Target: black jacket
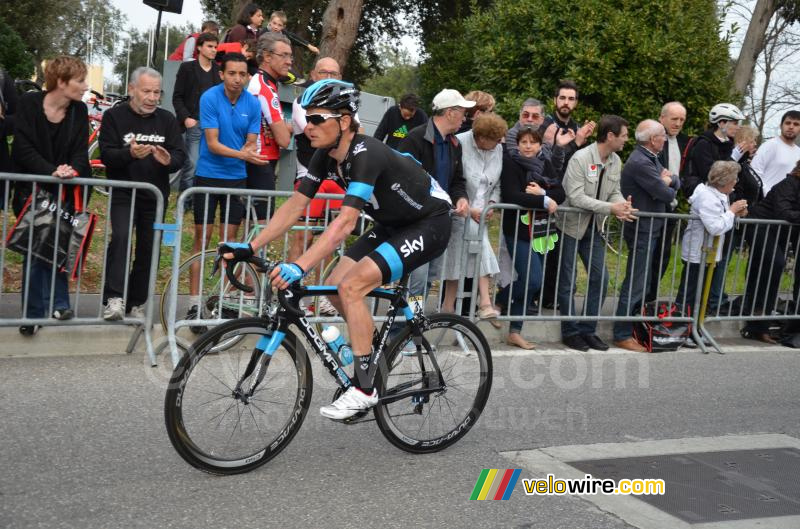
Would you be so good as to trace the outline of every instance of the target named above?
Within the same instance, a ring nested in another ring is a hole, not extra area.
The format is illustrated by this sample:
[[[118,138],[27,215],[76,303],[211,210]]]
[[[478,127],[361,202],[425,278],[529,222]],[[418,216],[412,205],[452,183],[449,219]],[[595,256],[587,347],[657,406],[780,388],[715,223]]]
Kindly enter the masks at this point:
[[[50,176],[60,164],[71,165],[81,178],[90,178],[91,174],[88,157],[88,110],[83,102],[72,102],[66,110],[66,114],[56,137],[51,139],[50,125],[44,112],[43,104],[46,92],[28,92],[21,97],[15,120],[15,134],[12,152],[12,165],[14,170],[21,173]],[[15,208],[19,208],[30,193],[31,187],[29,183],[18,182],[15,186]],[[66,186],[67,203],[72,203],[72,186]],[[57,191],[57,185],[46,185],[42,187],[52,193]]]
[[[185,159],[184,145],[176,118],[166,110],[159,108],[153,113],[145,116],[138,114],[127,104],[121,104],[107,111],[104,115],[99,140],[101,158],[106,167],[108,179],[151,183],[160,189],[166,201],[169,194],[169,174],[180,169]],[[130,152],[130,142],[135,137],[138,144],[162,145],[170,154],[171,158],[169,166],[164,166],[156,161],[152,154],[142,159],[134,159]],[[113,196],[122,196],[129,195],[130,191],[120,189]]]
[[[709,171],[715,161],[724,160],[731,160],[731,155],[734,145],[732,140],[723,142],[714,134],[713,130],[707,130],[695,138],[687,154],[681,175],[681,179],[685,196],[690,197],[699,183],[706,183]]]
[[[380,141],[384,141],[391,148],[396,149],[407,136],[412,129],[425,124],[428,118],[424,111],[417,109],[414,115],[411,119],[407,120],[403,118],[398,104],[386,110],[373,136]]]
[[[172,101],[176,116],[181,130],[185,130],[184,123],[186,118],[192,118],[199,121],[200,99],[201,95],[200,86],[202,76],[211,75],[212,86],[221,83],[218,65],[213,60],[210,72],[205,72],[197,60],[182,62],[177,72]]]
[[[502,202],[509,203],[532,209],[544,210],[544,197],[540,195],[535,195],[524,192],[528,183],[534,181],[546,188],[547,196],[560,204],[564,202],[566,197],[563,187],[550,180],[550,186],[543,185],[542,170],[546,171],[546,163],[538,164],[539,170],[531,171],[513,159],[511,154],[505,152],[503,158],[503,165],[500,180]],[[504,213],[502,229],[505,235],[512,236],[516,235],[519,240],[530,240],[529,227],[521,222],[517,223],[517,211],[508,211]],[[538,211],[534,213],[536,219],[546,219],[549,214],[545,211]],[[551,232],[555,231],[555,227],[552,223],[550,227]],[[524,213],[520,211],[520,217]]]
[[[748,218],[777,220],[781,220],[800,225],[800,178],[789,176],[777,184],[749,211]],[[784,249],[788,242],[797,242],[798,227],[787,228],[783,227],[778,230],[773,225],[769,231],[776,235],[776,240]],[[750,225],[748,229],[755,231],[754,225]],[[765,229],[760,227],[762,238]]]
[[[427,123],[411,130],[408,135],[399,146],[399,151],[411,154],[414,158],[420,162],[425,170],[431,175],[436,175],[436,163],[434,153],[434,128],[433,118],[430,118]],[[463,175],[462,158],[462,149],[460,143],[454,135],[450,135],[448,139],[450,146],[450,172],[448,192],[455,207],[459,199],[463,198],[468,200],[466,189],[466,182]]]
[[[6,138],[14,135],[14,120],[18,105],[18,98],[13,78],[4,70],[0,69],[0,103],[3,111],[0,117],[0,171],[11,171],[11,165],[10,154],[7,147]],[[4,194],[4,189],[0,184],[0,195]]]
[[[545,118],[544,122],[540,127],[539,131],[543,136],[545,131],[551,124],[556,123],[560,130],[556,133],[559,134],[564,130],[569,129],[576,133],[578,129],[578,124],[570,117],[567,123],[560,121],[553,113]],[[563,178],[570,159],[579,148],[574,140],[573,140],[563,147],[564,153],[564,161],[559,175]],[[588,146],[590,142],[586,140],[582,147]]]

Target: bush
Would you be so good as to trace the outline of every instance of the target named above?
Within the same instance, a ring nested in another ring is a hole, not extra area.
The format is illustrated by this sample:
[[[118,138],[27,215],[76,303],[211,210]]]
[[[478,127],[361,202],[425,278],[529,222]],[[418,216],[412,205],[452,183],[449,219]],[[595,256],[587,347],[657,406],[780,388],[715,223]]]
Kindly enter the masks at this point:
[[[575,115],[576,120],[597,119],[603,114],[620,114],[634,125],[641,119],[657,117],[663,102],[681,100],[688,109],[687,131],[702,131],[708,109],[714,104],[731,98],[730,67],[727,44],[720,39],[714,0],[676,0],[669,3],[631,0],[579,0],[568,5],[537,0],[497,0],[492,7],[450,24],[449,39],[428,45],[429,58],[420,68],[422,92],[428,99],[444,87],[466,91],[478,89],[492,93],[498,101],[497,110],[514,124],[521,102],[528,97],[537,97],[551,106],[554,89],[560,78],[574,79],[580,87],[580,103]]]
[[[0,19],[0,66],[16,79],[28,79],[33,75],[35,65],[32,55],[28,52],[25,44],[19,35],[9,26]]]

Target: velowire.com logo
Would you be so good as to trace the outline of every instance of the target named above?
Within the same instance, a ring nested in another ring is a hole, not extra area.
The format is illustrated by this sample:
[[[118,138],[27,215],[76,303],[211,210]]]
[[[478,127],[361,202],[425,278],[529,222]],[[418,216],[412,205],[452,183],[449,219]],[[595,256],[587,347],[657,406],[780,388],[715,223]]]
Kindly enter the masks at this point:
[[[521,469],[483,469],[470,496],[470,500],[509,500],[521,473]]]

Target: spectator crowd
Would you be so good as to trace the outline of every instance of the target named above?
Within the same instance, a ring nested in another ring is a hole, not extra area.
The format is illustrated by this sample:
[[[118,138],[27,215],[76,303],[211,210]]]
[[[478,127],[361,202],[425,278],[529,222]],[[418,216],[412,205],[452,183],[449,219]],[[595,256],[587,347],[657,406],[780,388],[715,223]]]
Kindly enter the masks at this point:
[[[709,109],[707,130],[690,139],[683,129],[688,110],[680,101],[666,101],[649,119],[630,124],[623,116],[605,115],[579,123],[573,117],[581,98],[578,84],[564,79],[547,99],[541,94],[524,94],[517,121],[510,125],[494,111],[496,101],[489,91],[473,90],[464,95],[445,86],[432,100],[430,117],[417,94],[405,94],[381,119],[373,137],[416,160],[450,198],[452,231],[446,254],[412,271],[409,283],[410,300],[423,305],[432,282],[441,281],[443,310],[455,311],[459,278],[477,281],[476,315],[500,328],[499,315],[524,317],[548,308],[559,311],[563,344],[580,351],[609,349],[591,318],[600,315],[608,292],[607,241],[602,232],[610,216],[620,220],[627,258],[614,315],[623,318],[641,313],[643,306],[659,298],[659,285],[672,259],[682,263],[676,303],[688,314],[696,304],[698,287],[708,267],[703,255],[710,253],[714,262],[708,304],[713,311],[734,303],[725,294],[724,275],[732,248],[747,247],[753,257],[747,271],[747,291],[740,302],[750,314],[766,314],[773,308],[790,247],[797,253],[797,234],[791,230],[735,229],[737,217],[800,222],[800,111],[787,111],[781,118],[779,135],[761,144],[740,108],[723,101]],[[304,177],[314,150],[305,134],[306,113],[296,101],[288,121],[279,98],[280,84],[308,84],[342,77],[340,66],[332,57],[318,57],[305,82],[292,66],[295,48],[319,54],[317,47],[286,30],[286,15],[279,11],[266,18],[256,4],[248,4],[222,38],[217,23],[204,21],[201,31],[188,36],[170,57],[180,61],[173,92],[174,114],[158,107],[163,84],[160,72],[143,66],[131,73],[127,101],[105,112],[99,137],[100,155],[109,179],[152,183],[166,203],[170,193],[170,173],[180,172],[179,190],[193,187],[274,190],[280,154],[294,141],[298,179]],[[0,75],[0,141],[13,134],[12,153],[0,148],[0,170],[62,178],[64,207],[74,209],[80,193],[72,193],[70,178],[92,176],[87,151],[86,65],[78,58],[63,56],[50,61],[45,68],[45,91],[17,96],[7,76]],[[156,222],[156,196],[115,188],[110,201],[110,229],[103,288],[104,319],[111,321],[140,316],[147,297]],[[25,317],[71,319],[67,273],[31,254],[22,265]],[[246,212],[244,202],[225,193],[197,195],[189,207],[194,219],[193,253],[207,248],[217,222],[220,240],[236,241]],[[616,319],[613,329],[613,345],[632,351],[647,351],[635,337],[632,322]],[[496,253],[482,225],[501,212],[489,207],[503,202],[523,209],[502,212],[500,250]],[[341,202],[313,200],[302,221],[322,226]],[[191,271],[189,318],[203,318],[198,268]],[[746,323],[743,336],[774,344],[767,320],[755,319]],[[523,319],[511,320],[506,342],[523,350],[536,347],[523,335]],[[36,188],[17,182],[9,205],[18,216]],[[300,231],[290,237],[289,262],[308,248],[314,232]],[[684,226],[666,214],[676,212],[681,196],[687,200],[692,218]],[[589,276],[582,305],[576,297],[579,262]],[[254,207],[259,221],[270,218],[274,204],[265,200]],[[322,297],[315,310],[330,314],[336,310]],[[319,192],[344,193],[332,181]],[[25,325],[19,331],[30,337],[38,326]],[[673,241],[679,241],[681,255],[672,258]],[[635,144],[624,161],[620,155],[631,142]],[[464,260],[466,242],[476,245]],[[800,281],[795,277],[794,297],[797,301]],[[57,186],[45,185],[41,187],[53,194]]]

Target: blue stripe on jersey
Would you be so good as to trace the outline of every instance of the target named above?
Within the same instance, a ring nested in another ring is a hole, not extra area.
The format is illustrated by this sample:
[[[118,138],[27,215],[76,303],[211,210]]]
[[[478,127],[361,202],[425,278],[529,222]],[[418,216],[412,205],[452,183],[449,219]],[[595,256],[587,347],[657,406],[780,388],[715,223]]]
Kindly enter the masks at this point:
[[[390,281],[396,281],[402,277],[403,269],[403,265],[399,255],[396,249],[386,242],[385,242],[377,247],[375,251],[379,253],[385,260],[390,267],[391,275]]]
[[[392,148],[392,150],[396,153],[400,155],[411,159],[417,163],[418,165],[422,166],[421,162],[415,158],[412,154],[406,152],[402,152],[398,151],[397,150]]]
[[[351,182],[347,188],[346,195],[351,195],[359,198],[365,201],[369,201],[373,191],[374,186],[361,182]]]

